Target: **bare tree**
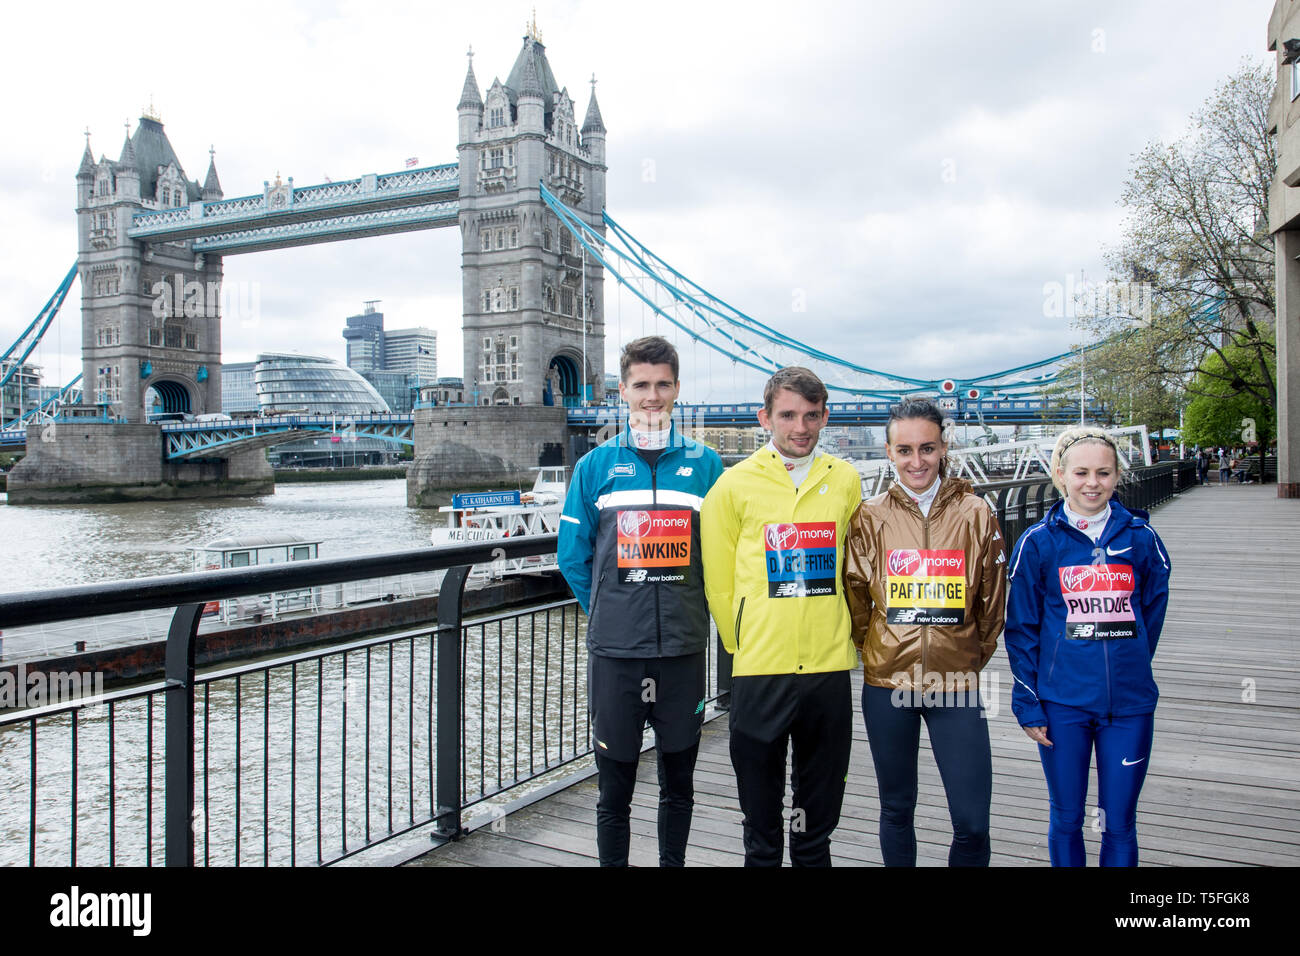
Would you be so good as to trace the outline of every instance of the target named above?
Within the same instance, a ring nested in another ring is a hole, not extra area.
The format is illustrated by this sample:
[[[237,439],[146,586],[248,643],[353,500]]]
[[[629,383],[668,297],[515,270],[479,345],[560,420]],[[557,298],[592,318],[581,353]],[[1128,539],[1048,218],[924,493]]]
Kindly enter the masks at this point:
[[[1106,253],[1113,282],[1149,284],[1149,298],[1130,297],[1150,304],[1145,314],[1095,316],[1084,324],[1093,335],[1113,336],[1113,350],[1130,354],[1110,357],[1115,370],[1165,390],[1218,397],[1246,394],[1268,408],[1276,408],[1274,251],[1267,225],[1268,191],[1276,165],[1276,148],[1266,119],[1275,79],[1267,66],[1244,63],[1192,118],[1188,131],[1173,143],[1153,142],[1136,155],[1120,201],[1127,211],[1123,241]],[[1217,354],[1219,362],[1204,361]]]

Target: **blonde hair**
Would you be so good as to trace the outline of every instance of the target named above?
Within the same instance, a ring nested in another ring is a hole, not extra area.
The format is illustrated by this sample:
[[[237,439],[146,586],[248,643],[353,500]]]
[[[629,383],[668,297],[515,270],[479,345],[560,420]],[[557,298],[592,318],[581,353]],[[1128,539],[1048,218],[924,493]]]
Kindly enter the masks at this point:
[[[1080,443],[1089,443],[1104,444],[1112,450],[1115,458],[1117,475],[1122,481],[1126,468],[1126,464],[1115,440],[1099,427],[1076,426],[1065,430],[1057,437],[1050,461],[1051,480],[1063,497],[1066,493],[1066,489],[1058,476],[1058,472],[1064,472],[1065,455],[1071,448]]]

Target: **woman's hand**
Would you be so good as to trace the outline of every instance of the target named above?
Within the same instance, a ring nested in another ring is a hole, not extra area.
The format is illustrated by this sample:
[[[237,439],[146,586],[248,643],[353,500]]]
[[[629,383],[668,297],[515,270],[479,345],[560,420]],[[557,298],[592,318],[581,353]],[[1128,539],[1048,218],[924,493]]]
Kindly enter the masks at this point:
[[[1052,747],[1051,741],[1047,738],[1045,725],[1035,727],[1024,727],[1022,728],[1028,737],[1037,743],[1043,746]]]

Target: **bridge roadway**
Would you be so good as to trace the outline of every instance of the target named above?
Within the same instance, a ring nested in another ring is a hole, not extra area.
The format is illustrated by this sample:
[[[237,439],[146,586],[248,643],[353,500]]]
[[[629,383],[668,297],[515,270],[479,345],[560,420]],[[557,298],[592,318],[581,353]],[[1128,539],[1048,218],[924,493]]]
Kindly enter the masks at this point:
[[[380,439],[397,444],[412,445],[413,414],[381,413],[361,416],[313,415],[285,415],[220,422],[167,423],[163,427],[167,459],[191,459],[217,456],[230,451],[271,445],[306,437],[315,432],[332,432],[347,440],[351,437]],[[950,399],[954,406],[946,412],[961,424],[973,424],[981,418],[990,425],[1017,425],[1068,424],[1078,420],[1077,406],[1051,407],[1042,399],[966,400]],[[756,427],[759,403],[677,405],[677,421],[687,427]],[[830,403],[830,426],[835,427],[883,426],[887,419],[891,401]],[[611,405],[568,409],[568,425],[572,431],[596,431],[611,423],[624,423],[625,406]],[[20,447],[26,443],[26,424],[0,429],[0,447]],[[1099,407],[1088,408],[1088,420],[1099,420],[1105,410]]]
[[[1274,486],[1209,485],[1187,492],[1157,510],[1153,520],[1168,546],[1174,563],[1170,610],[1155,663],[1161,691],[1153,756],[1139,808],[1139,837],[1145,866],[1300,865],[1300,650],[1297,646],[1300,514],[1295,502],[1277,499]],[[487,826],[484,818],[464,840],[437,848],[412,862],[418,866],[595,865],[595,781],[588,770],[584,778]],[[1046,866],[1047,794],[1035,750],[1016,724],[1009,708],[1010,677],[1003,648],[990,663],[1001,693],[990,726],[994,759],[992,862],[998,866]],[[742,861],[741,827],[724,716],[706,725],[696,775],[696,808],[687,860],[690,865],[739,865]],[[843,815],[831,847],[836,865],[882,865],[876,833],[879,805],[867,741],[858,716]],[[944,865],[951,834],[941,783],[923,734],[917,821],[919,864]],[[640,866],[657,865],[655,767],[650,757],[641,761],[632,819],[631,863]],[[1085,837],[1091,864],[1096,864],[1100,836],[1087,827]],[[854,682],[855,714],[860,692],[860,678]]]
[[[452,164],[362,176],[354,179],[298,187],[277,183],[260,194],[215,201],[195,201],[184,207],[142,212],[134,215],[128,238],[153,242],[192,242],[195,254],[216,253],[226,255],[455,225],[458,220],[459,166]]]
[[[314,432],[328,432],[339,435],[341,440],[372,438],[412,445],[413,414],[384,413],[358,416],[312,415],[287,415],[214,422],[168,423],[162,426],[168,459],[201,458],[232,450],[272,445],[305,437]],[[1041,400],[990,400],[965,403],[951,411],[954,417],[965,415],[962,421],[983,419],[992,424],[1020,424],[1069,423],[1076,419],[1078,410],[1050,408]],[[688,428],[713,427],[755,427],[760,403],[678,405],[676,421]],[[887,420],[891,402],[830,403],[831,426],[882,426]],[[598,430],[609,424],[624,424],[625,406],[611,405],[568,409],[568,422],[570,430]]]

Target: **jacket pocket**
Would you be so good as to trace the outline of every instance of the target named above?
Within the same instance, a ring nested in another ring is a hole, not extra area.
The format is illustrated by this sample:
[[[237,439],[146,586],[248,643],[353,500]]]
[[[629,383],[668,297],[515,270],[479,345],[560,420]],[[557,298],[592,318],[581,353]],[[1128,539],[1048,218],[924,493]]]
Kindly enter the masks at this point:
[[[1057,640],[1054,645],[1052,657],[1046,677],[1043,682],[1049,682],[1052,676],[1061,645],[1063,637]]]
[[[735,627],[734,631],[737,650],[740,646],[740,635],[741,623],[743,615],[744,604],[746,599],[742,596],[735,620]]]
[[[599,596],[603,590],[603,583],[608,572],[604,570],[597,582],[596,587],[593,591],[588,616],[589,621],[594,617]]]

